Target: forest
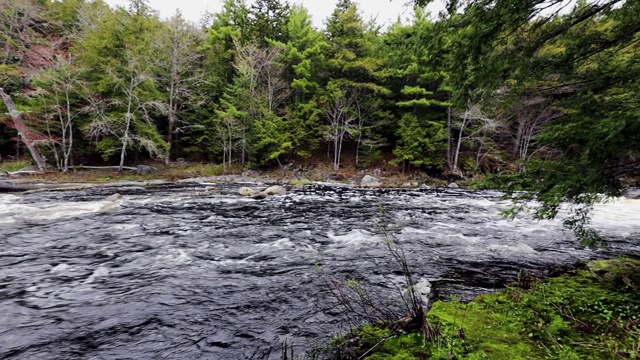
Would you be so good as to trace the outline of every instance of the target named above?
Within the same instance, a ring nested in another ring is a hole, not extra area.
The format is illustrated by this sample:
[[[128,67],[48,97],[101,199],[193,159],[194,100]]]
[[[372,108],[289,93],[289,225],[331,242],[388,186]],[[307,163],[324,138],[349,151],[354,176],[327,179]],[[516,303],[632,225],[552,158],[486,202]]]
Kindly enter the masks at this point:
[[[225,0],[222,10],[195,24],[184,19],[179,12],[169,19],[161,19],[145,0],[131,0],[127,7],[110,8],[102,0],[1,0],[0,5],[0,159],[29,158],[39,169],[52,168],[66,172],[81,164],[127,165],[145,161],[173,162],[179,159],[253,168],[268,168],[320,159],[336,170],[346,166],[360,168],[385,164],[401,171],[420,171],[437,176],[446,174],[469,178],[481,174],[511,174],[509,183],[533,189],[552,216],[560,201],[590,202],[594,194],[616,195],[623,184],[636,181],[639,171],[640,113],[638,104],[640,5],[637,1],[497,0],[450,1],[440,14],[428,14],[424,9],[429,1],[415,1],[411,20],[384,27],[362,16],[355,1],[340,0],[321,30],[314,27],[307,9],[283,0]]]

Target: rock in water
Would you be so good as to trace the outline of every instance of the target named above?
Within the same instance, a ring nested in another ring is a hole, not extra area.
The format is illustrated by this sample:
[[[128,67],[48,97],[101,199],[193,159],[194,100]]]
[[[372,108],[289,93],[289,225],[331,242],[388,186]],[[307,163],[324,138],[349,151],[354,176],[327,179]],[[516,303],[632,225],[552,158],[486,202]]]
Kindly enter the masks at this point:
[[[254,196],[252,196],[252,198],[258,200],[264,199],[268,196],[263,192],[261,192],[259,193]]]
[[[362,179],[360,184],[364,187],[379,187],[383,184],[382,183],[379,179],[370,175],[365,175]]]
[[[450,189],[459,189],[459,185],[454,182],[453,182],[449,184],[448,187]]]
[[[264,194],[268,196],[269,196],[280,195],[278,196],[286,195],[287,193],[286,189],[281,186],[276,186],[278,185],[269,187],[263,191]]]
[[[144,165],[138,165],[136,168],[136,173],[140,175],[146,175],[158,172],[160,170],[152,166]]]
[[[640,188],[632,187],[628,188],[623,191],[623,196],[627,198],[628,199],[640,199]]]
[[[110,202],[114,202],[122,198],[122,195],[118,193],[115,193],[113,194],[107,198],[106,197],[106,201]]]
[[[248,187],[241,187],[238,191],[239,195],[248,197],[252,197],[257,195],[259,193],[256,190]]]

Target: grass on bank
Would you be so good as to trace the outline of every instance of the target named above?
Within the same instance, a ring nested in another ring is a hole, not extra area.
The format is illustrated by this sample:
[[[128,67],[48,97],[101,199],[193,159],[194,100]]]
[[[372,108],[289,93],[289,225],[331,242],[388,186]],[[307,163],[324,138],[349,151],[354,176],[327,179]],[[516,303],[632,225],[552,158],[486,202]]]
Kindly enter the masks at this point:
[[[465,304],[455,300],[435,302],[427,317],[438,333],[436,342],[425,343],[423,335],[415,332],[407,334],[389,327],[365,325],[349,335],[333,340],[334,353],[340,353],[342,359],[399,360],[422,359],[493,359],[497,360],[536,359],[574,360],[583,359],[640,359],[640,260],[624,259],[590,261],[578,270],[572,271],[561,276],[541,281],[521,281],[521,286],[514,285],[502,291],[479,296],[470,303]]]
[[[195,163],[176,164],[166,165],[162,163],[153,163],[152,166],[156,167],[159,171],[145,175],[137,174],[135,171],[127,170],[120,172],[113,168],[97,169],[86,169],[81,166],[73,167],[66,173],[56,170],[48,171],[44,174],[28,175],[28,177],[51,182],[68,182],[97,183],[117,181],[141,181],[159,179],[172,181],[189,178],[219,176],[219,175],[238,174],[242,173],[243,169],[241,166],[224,167],[223,165]],[[27,161],[0,162],[0,168],[10,172],[17,171],[30,165]]]
[[[0,169],[2,169],[9,172],[14,172],[24,168],[31,165],[30,161],[24,160],[19,160],[17,161],[8,161],[0,162]]]

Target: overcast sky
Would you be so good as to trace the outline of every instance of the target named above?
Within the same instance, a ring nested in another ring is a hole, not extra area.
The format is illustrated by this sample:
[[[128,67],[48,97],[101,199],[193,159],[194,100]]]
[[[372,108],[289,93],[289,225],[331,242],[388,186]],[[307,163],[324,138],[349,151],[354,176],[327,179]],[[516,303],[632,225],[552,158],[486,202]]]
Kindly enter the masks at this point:
[[[180,8],[184,17],[187,19],[197,23],[206,11],[213,13],[220,11],[222,7],[223,0],[183,0],[179,1],[171,0],[149,0],[150,6],[159,11],[161,18],[167,18],[175,13],[176,8]],[[399,17],[403,20],[410,16],[412,13],[411,9],[405,5],[405,0],[358,0],[360,10],[365,20],[376,16],[378,24],[387,24],[395,22]],[[338,0],[290,0],[291,3],[301,4],[307,8],[313,17],[314,23],[317,27],[321,27],[325,19],[330,15],[334,8]],[[105,1],[112,6],[119,5],[127,6],[128,0],[107,0]],[[435,3],[432,10],[436,15],[439,6]],[[436,1],[437,4],[442,1]],[[251,0],[247,1],[251,4]]]

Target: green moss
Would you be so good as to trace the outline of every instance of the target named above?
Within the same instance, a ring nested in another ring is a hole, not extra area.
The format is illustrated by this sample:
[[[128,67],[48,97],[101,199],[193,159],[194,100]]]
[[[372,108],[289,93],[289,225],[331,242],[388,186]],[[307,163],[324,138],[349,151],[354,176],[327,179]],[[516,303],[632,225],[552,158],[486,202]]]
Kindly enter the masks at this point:
[[[28,161],[24,161],[20,160],[22,161],[10,161],[0,162],[0,169],[3,169],[9,172],[13,172],[18,171],[28,166],[33,165]]]
[[[479,296],[470,303],[464,304],[458,301],[435,302],[428,316],[429,322],[439,333],[437,341],[425,343],[420,333],[393,333],[389,330],[368,326],[353,334],[359,339],[356,353],[367,359],[503,359],[507,360],[526,359],[640,359],[640,298],[638,292],[640,261],[631,259],[591,261],[581,269],[560,276],[535,283],[530,289],[525,290],[514,286],[498,292]]]

